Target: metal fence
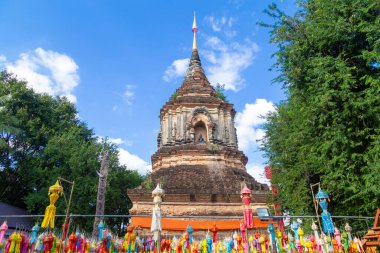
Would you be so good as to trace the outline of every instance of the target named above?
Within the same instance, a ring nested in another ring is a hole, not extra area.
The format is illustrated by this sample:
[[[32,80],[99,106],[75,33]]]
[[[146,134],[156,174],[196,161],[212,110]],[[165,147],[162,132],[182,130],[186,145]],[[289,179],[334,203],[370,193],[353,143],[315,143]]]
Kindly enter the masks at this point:
[[[92,227],[95,217],[101,217],[106,225],[106,228],[112,231],[116,234],[120,236],[124,235],[126,228],[129,224],[131,217],[151,217],[151,215],[104,215],[82,214],[69,214],[69,231],[71,232],[77,230],[90,234],[92,230]],[[362,216],[331,216],[337,227],[343,228],[347,222],[351,225],[355,234],[361,237],[366,233],[368,229],[372,227],[373,223],[374,217]],[[308,216],[252,216],[255,218],[259,218],[262,220],[277,222],[282,219],[289,219],[293,220],[300,219],[304,222],[302,226],[305,232],[311,232],[311,224],[312,220],[316,221],[318,217],[310,215]],[[10,226],[8,233],[11,233],[13,230],[22,229],[26,231],[30,231],[31,227],[26,227],[22,224],[17,222],[17,218],[28,218],[36,222],[40,222],[44,215],[0,215],[0,219],[6,219],[8,220],[15,219],[17,226],[13,228]],[[205,219],[210,220],[227,220],[231,219],[235,220],[237,219],[242,220],[243,216],[171,216],[163,215],[162,218],[171,218],[195,220],[201,220]],[[56,215],[56,224],[63,224],[65,215]],[[55,227],[55,232],[60,233],[62,227]]]

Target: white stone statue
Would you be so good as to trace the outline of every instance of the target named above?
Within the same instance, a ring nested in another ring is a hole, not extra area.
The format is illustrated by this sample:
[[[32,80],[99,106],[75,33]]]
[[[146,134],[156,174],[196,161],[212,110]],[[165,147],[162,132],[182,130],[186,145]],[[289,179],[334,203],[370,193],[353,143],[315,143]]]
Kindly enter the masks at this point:
[[[154,205],[152,212],[151,232],[153,232],[153,240],[157,242],[158,241],[160,241],[160,234],[162,230],[161,215],[161,208],[160,206],[162,202],[162,196],[164,195],[164,191],[161,187],[159,183],[158,183],[156,187],[152,192],[153,201]],[[159,253],[159,248],[158,251]]]
[[[160,207],[155,206],[153,207],[152,218],[151,230],[152,232],[157,231],[162,231],[161,218],[161,211]],[[156,240],[158,239],[153,239]]]
[[[175,125],[172,129],[172,134],[171,132],[172,136],[172,139],[175,140],[176,136],[176,128]]]

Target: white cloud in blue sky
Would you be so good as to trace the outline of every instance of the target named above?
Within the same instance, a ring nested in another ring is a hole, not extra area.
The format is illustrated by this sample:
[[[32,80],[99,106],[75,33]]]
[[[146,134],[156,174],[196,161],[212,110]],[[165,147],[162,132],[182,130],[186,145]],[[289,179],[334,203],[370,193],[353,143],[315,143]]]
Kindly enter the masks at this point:
[[[132,146],[133,145],[133,141],[123,139],[119,137],[117,138],[108,137],[97,135],[97,141],[98,143],[102,143],[106,138],[107,140],[107,141],[111,143],[119,146],[122,145],[128,147]]]
[[[263,125],[266,121],[264,116],[271,112],[275,112],[275,108],[274,103],[265,99],[256,99],[254,103],[246,103],[242,111],[238,112],[235,117],[235,124],[237,132],[238,141],[239,149],[243,150],[245,154],[253,158],[255,157],[249,154],[254,154],[259,152],[259,146],[261,143],[261,141],[265,134],[263,127]],[[254,159],[250,159],[246,167],[248,172],[257,180],[262,183],[268,183],[268,181],[264,175],[264,166]]]
[[[204,55],[208,63],[206,66],[206,72],[207,72],[209,81],[213,84],[219,83],[224,84],[226,90],[239,91],[245,84],[245,80],[242,76],[242,72],[251,65],[259,49],[258,45],[256,43],[249,40],[245,40],[242,42],[226,42],[215,36],[206,37]]]
[[[263,129],[262,130],[263,125],[266,121],[264,117],[269,113],[275,111],[274,104],[270,101],[265,100],[267,99],[256,99],[254,103],[247,103],[242,111],[237,113],[235,118],[235,122],[239,144],[239,148],[245,152],[245,153],[249,153],[250,149],[257,148],[259,144],[265,133]]]
[[[135,97],[135,86],[133,85],[127,85],[123,95],[124,100],[125,100],[128,105],[131,105]]]
[[[214,32],[218,32],[222,31],[223,28],[231,28],[236,21],[236,19],[231,17],[227,17],[223,16],[219,18],[214,16],[206,16],[205,19],[208,25],[210,25],[212,29]]]
[[[129,169],[133,170],[137,170],[140,174],[145,174],[151,171],[151,165],[143,159],[137,155],[132,153],[125,148],[126,147],[130,147],[134,144],[133,143],[132,141],[123,139],[119,137],[117,138],[107,137],[107,139],[109,142],[118,146],[118,156],[120,164],[124,165]],[[102,142],[106,137],[103,136],[97,136],[97,140],[98,142]]]
[[[46,93],[50,95],[67,97],[69,101],[76,103],[76,97],[73,93],[74,89],[79,83],[78,65],[76,63],[71,57],[65,54],[41,48],[38,48],[32,51],[21,53],[18,59],[14,62],[7,62],[5,56],[3,58],[5,67],[8,71],[17,75],[18,77],[27,81],[29,87],[34,89],[37,93]]]
[[[152,170],[152,166],[145,161],[140,157],[137,155],[131,153],[127,150],[123,148],[118,148],[119,154],[119,160],[121,164],[125,165],[128,169],[137,170],[139,173],[144,174],[151,171]]]
[[[255,178],[257,182],[263,183],[270,184],[269,180],[265,177],[265,173],[264,168],[262,164],[250,163],[249,162],[246,166],[247,172]]]
[[[175,81],[179,78],[183,78],[189,64],[189,58],[184,58],[186,59],[180,59],[174,60],[170,66],[166,69],[163,76],[163,80],[167,82],[171,82]]]
[[[133,144],[133,142],[129,140],[125,140],[121,138],[109,138],[108,140],[112,143],[117,145],[121,145],[122,144],[126,146],[132,146]]]

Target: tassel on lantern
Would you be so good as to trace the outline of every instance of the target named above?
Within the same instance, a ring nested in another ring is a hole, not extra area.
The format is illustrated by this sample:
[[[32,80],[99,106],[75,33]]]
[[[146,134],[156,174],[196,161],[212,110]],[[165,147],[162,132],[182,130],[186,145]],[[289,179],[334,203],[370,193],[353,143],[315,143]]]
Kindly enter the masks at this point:
[[[14,231],[10,237],[10,242],[9,253],[15,253],[16,239],[17,235],[16,232],[15,233]],[[7,249],[6,252],[7,253],[8,253]]]
[[[9,237],[6,244],[5,249],[5,253],[8,253],[10,249],[11,243],[11,237]]]
[[[29,244],[29,240],[25,233],[23,232],[22,231],[21,236],[22,238],[20,252],[23,253],[27,253],[28,245]]]
[[[283,252],[284,248],[283,250],[282,237],[282,232],[277,228],[275,235],[276,235],[277,242],[278,248],[278,252]]]
[[[271,241],[270,245],[272,250],[270,251],[275,251],[276,249],[276,241],[275,236],[274,225],[271,223],[269,223],[268,226],[268,230],[270,234],[270,241]]]
[[[2,253],[4,249],[5,249],[7,244],[6,243],[4,239],[4,237],[5,233],[8,228],[7,222],[6,219],[0,227],[0,253]]]
[[[259,242],[261,246],[261,251],[262,253],[266,253],[265,239],[264,235],[261,235],[259,239]]]
[[[311,253],[312,251],[313,253],[313,244],[310,240],[305,243],[305,247],[307,248],[307,251]]]
[[[57,244],[57,239],[55,235],[53,235],[53,244],[50,252],[53,253],[55,252]]]
[[[230,253],[232,252],[233,247],[234,243],[231,237],[229,241],[228,240],[227,248],[227,252]]]
[[[344,252],[348,252],[349,247],[348,236],[346,232],[344,231],[341,236],[342,237],[343,245]]]
[[[61,253],[63,248],[63,242],[61,239],[60,241],[58,237],[57,239],[56,248],[54,253]]]
[[[16,233],[15,242],[15,253],[20,253],[21,247],[22,238],[20,234],[18,233]]]
[[[250,252],[253,253],[254,252],[254,248],[253,243],[254,240],[252,235],[250,235],[249,240],[248,238]]]
[[[8,227],[6,219],[0,227],[0,245],[3,241],[5,233],[8,228]]]
[[[99,229],[98,236],[98,240],[99,242],[102,241],[103,235],[103,230],[105,226],[102,220],[101,220],[99,224],[98,225],[98,231]]]
[[[249,248],[248,247],[246,233],[247,229],[247,225],[246,224],[241,222],[240,225],[241,236],[242,240],[243,248],[244,253],[248,253]]]
[[[31,238],[29,242],[32,246],[33,245],[35,244],[37,239],[37,235],[39,228],[38,224],[34,224],[36,225],[32,227],[32,233]]]
[[[51,232],[43,239],[43,241],[44,251],[42,252],[46,253],[50,253],[53,246],[54,238]]]
[[[299,227],[297,232],[299,236],[299,240],[301,245],[304,247],[305,246],[304,237],[304,232],[302,228],[303,227]]]

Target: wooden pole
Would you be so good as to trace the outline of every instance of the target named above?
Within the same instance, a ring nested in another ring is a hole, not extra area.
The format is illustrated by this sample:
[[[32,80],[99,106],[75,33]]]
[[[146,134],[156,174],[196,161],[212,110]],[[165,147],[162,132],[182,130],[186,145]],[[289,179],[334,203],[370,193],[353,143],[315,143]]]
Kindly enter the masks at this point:
[[[63,226],[63,229],[62,238],[64,238],[64,244],[62,248],[62,251],[63,253],[67,242],[67,237],[69,229],[69,224],[67,224],[68,222],[70,206],[71,206],[72,199],[74,187],[75,182],[67,180],[61,177],[57,177],[59,181],[63,181],[69,184],[71,184],[71,189],[70,193],[69,200],[67,203],[65,218]],[[67,225],[67,229],[66,227]]]
[[[68,221],[69,211],[71,204],[72,198],[74,187],[75,182],[73,180],[72,185],[70,195],[67,208],[66,212],[65,221],[65,225]],[[65,235],[65,238],[67,238],[68,232],[68,228]]]
[[[320,183],[315,183],[317,184],[310,184],[310,186],[312,194],[314,207],[317,218],[318,223],[321,234],[323,232],[322,229],[319,217],[318,208],[318,204],[316,202],[315,196],[314,194],[313,187],[318,186],[320,189]]]

